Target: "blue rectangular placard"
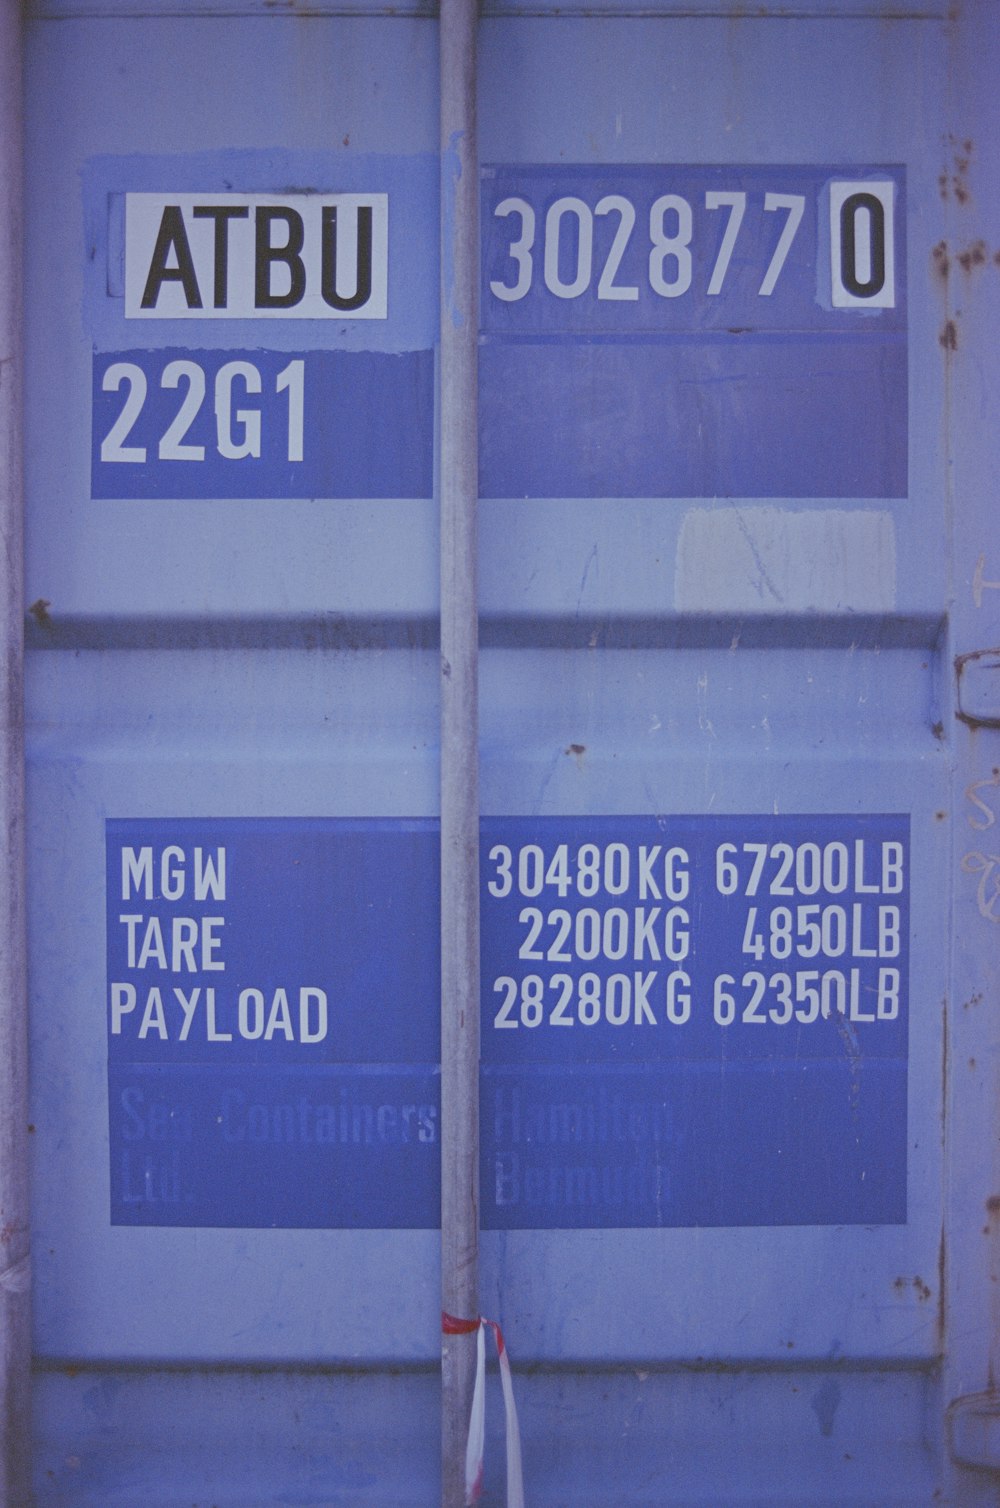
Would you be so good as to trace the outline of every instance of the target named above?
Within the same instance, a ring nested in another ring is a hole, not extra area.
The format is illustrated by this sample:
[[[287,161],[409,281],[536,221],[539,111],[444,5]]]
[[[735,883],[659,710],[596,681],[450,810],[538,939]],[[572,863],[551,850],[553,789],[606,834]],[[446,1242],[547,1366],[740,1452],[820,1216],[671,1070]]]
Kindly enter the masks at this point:
[[[900,167],[514,164],[482,169],[481,403],[480,492],[485,497],[904,497],[907,490],[907,381],[904,172]]]
[[[482,1213],[486,1228],[882,1223],[905,1221],[909,862],[908,818],[901,815],[484,818],[482,828]],[[434,820],[328,819],[111,819],[107,825],[107,939],[111,1216],[114,1224],[427,1228],[439,1221],[439,838]]]
[[[909,898],[908,817],[868,816],[555,817],[491,819],[483,821],[481,1207],[486,1228],[895,1223],[906,1219],[906,1113]]]
[[[92,497],[97,498],[420,498],[432,495],[433,356],[431,352],[323,351],[284,352],[170,347],[93,355]]]
[[[424,1228],[437,1224],[439,1195],[438,1059],[439,1055],[438,833],[432,820],[146,819],[107,822],[109,1088],[112,1222],[116,1224]]]

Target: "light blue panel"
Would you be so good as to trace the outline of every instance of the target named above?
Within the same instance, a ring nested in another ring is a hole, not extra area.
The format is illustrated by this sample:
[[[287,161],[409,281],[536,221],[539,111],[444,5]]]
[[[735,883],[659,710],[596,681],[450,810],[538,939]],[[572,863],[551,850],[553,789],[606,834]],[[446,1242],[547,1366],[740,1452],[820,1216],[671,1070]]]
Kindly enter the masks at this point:
[[[680,499],[485,499],[481,510],[483,605],[497,611],[628,613],[725,609],[725,600],[741,611],[940,611],[945,553],[940,435],[941,370],[935,355],[942,319],[930,250],[943,233],[937,157],[946,35],[938,7],[924,6],[907,21],[874,21],[870,7],[819,6],[814,20],[798,5],[795,20],[753,19],[735,7],[709,5],[699,20],[684,6],[670,20],[535,20],[528,45],[525,20],[486,19],[482,25],[481,154],[484,163],[600,164],[660,164],[895,163],[906,169],[910,376],[909,490],[905,500],[785,498],[776,519],[764,499],[711,503]],[[748,548],[756,554],[773,587],[754,594],[717,575]],[[710,570],[695,538],[716,530]],[[581,109],[578,81],[586,79],[586,109]]]
[[[42,1356],[302,1361],[434,1357],[438,1349],[438,1235],[432,1231],[140,1229],[111,1227],[109,1207],[105,915],[105,819],[187,816],[434,816],[436,804],[436,654],[390,651],[374,654],[211,652],[37,652],[32,675],[32,1021],[36,1348]],[[423,1003],[429,1037],[437,1033],[438,997],[431,989]]]
[[[1000,1273],[1000,1242],[995,1195],[999,1188],[997,1075],[1000,1047],[993,1001],[997,974],[1000,742],[994,724],[996,673],[989,670],[1000,635],[995,479],[1000,461],[994,416],[1000,373],[996,333],[1000,323],[1000,196],[996,169],[1000,145],[994,83],[1000,47],[1000,16],[993,5],[975,0],[964,7],[965,26],[955,34],[952,57],[953,105],[940,165],[947,224],[937,260],[942,341],[939,359],[946,385],[951,493],[954,503],[954,597],[950,643],[953,707],[973,712],[971,721],[954,723],[953,939],[949,1007],[950,1065],[948,1091],[949,1193],[949,1347],[944,1374],[946,1400],[967,1397],[994,1386],[997,1372],[996,1284]],[[974,1430],[975,1416],[966,1419],[966,1440],[977,1444],[967,1461],[991,1471],[959,1470],[951,1486],[955,1501],[977,1506],[997,1491],[996,1396],[985,1399],[985,1428]],[[963,657],[983,652],[973,673],[959,675]]]
[[[396,347],[431,349],[436,319],[436,39],[424,22],[363,19],[281,21],[267,16],[192,20],[142,18],[35,23],[27,51],[28,175],[45,189],[30,198],[27,229],[27,298],[33,339],[28,354],[28,600],[50,601],[55,612],[142,616],[150,613],[432,611],[437,597],[436,512],[425,483],[372,503],[310,495],[289,501],[91,500],[89,444],[93,347],[108,347],[109,323],[95,318],[94,298],[107,283],[103,252],[108,219],[92,213],[99,178],[104,192],[219,183],[220,153],[234,172],[277,190],[380,177],[384,189],[417,209],[398,216],[406,279],[391,282]],[[178,343],[172,322],[118,320],[117,342],[131,325],[127,350],[140,343],[245,348],[265,341],[235,321],[188,322]],[[276,349],[315,350],[312,321],[269,321],[265,333]],[[339,329],[338,339],[349,346],[360,337]]]
[[[895,1226],[729,1230],[508,1233],[484,1237],[484,1306],[501,1317],[513,1354],[547,1358],[752,1357],[795,1355],[933,1356],[939,1348],[941,1172],[939,1128],[942,1061],[942,1002],[948,992],[937,885],[947,850],[947,759],[937,711],[939,660],[932,647],[744,648],[723,648],[497,651],[484,657],[483,804],[492,813],[710,813],[876,811],[893,804],[911,814],[912,877],[907,1225]]]
[[[601,0],[597,5],[588,0],[566,7],[543,3],[539,0],[487,0],[482,12],[487,15],[524,14],[532,18],[542,14],[617,14],[664,17],[747,19],[745,0]],[[752,18],[871,19],[884,17],[883,0],[765,0],[754,7]],[[266,0],[142,0],[140,13],[159,16],[184,15],[296,15],[289,0],[279,8]],[[29,10],[32,15],[58,19],[93,15],[114,16],[138,14],[137,0],[30,0]],[[383,0],[313,0],[308,16],[332,14],[434,14],[427,0],[406,0],[400,5],[386,5]],[[949,0],[910,0],[905,13],[908,18],[943,19],[949,15]]]
[[[949,591],[941,405],[957,394],[981,425],[990,408],[973,362],[950,388],[963,299],[991,273],[959,220],[950,289],[933,254],[969,180],[954,142],[939,184],[947,31],[939,0],[923,0],[894,22],[872,1],[801,0],[794,19],[748,19],[726,0],[669,4],[659,19],[490,15],[482,22],[481,156],[485,162],[591,164],[898,164],[906,175],[910,431],[907,497],[485,499],[482,508],[483,645],[482,806],[497,817],[592,817],[904,813],[912,840],[906,1224],[488,1233],[483,1242],[482,1310],[503,1321],[519,1376],[530,1502],[929,1505],[941,1489],[938,1362],[943,1346],[942,1109],[949,792],[947,646],[940,636]],[[433,817],[436,806],[436,525],[429,501],[91,501],[89,494],[91,349],[108,335],[87,324],[85,288],[99,285],[97,236],[83,235],[87,163],[241,151],[263,165],[383,158],[426,163],[436,150],[436,30],[424,20],[244,16],[222,15],[34,22],[29,49],[29,173],[46,187],[29,210],[29,597],[38,607],[32,660],[32,961],[37,1349],[52,1365],[39,1384],[39,1501],[46,1503],[430,1503],[437,1493],[434,1360],[439,1346],[437,1233],[126,1228],[109,1226],[104,837],[107,817]],[[956,1166],[979,1155],[991,1080],[981,1067]],[[954,1385],[982,1386],[985,1340],[965,1344]],[[988,1246],[963,1268],[959,1292],[988,1292]],[[962,868],[964,918],[978,921],[976,873]],[[970,1059],[990,1061],[981,1027],[957,1038]],[[492,1423],[488,1502],[500,1502],[500,1460]],[[965,1332],[987,1334],[983,1308],[963,1296]],[[958,1201],[967,1227],[981,1220],[978,1184]],[[56,1362],[110,1361],[106,1370],[64,1377]],[[374,1368],[364,1379],[322,1373],[330,1362]],[[968,471],[969,489],[991,496],[986,462]],[[179,1366],[167,1376],[135,1376],[156,1358]],[[970,534],[965,570],[986,547]],[[48,9],[79,17],[76,0]]]
[[[216,1368],[155,1369],[123,1366],[102,1369],[44,1370],[36,1374],[34,1391],[37,1438],[34,1502],[44,1508],[172,1508],[180,1502],[201,1508],[278,1508],[282,1503],[317,1508],[365,1504],[388,1508],[424,1508],[439,1494],[438,1434],[439,1379],[430,1368],[395,1369],[390,1375],[357,1369],[302,1372],[272,1368],[238,1371]]]
[[[485,164],[481,171],[480,492],[497,498],[603,497],[907,497],[907,416],[905,188],[899,169],[874,164],[841,166],[630,164]]]
[[[566,8],[540,4],[538,0],[489,0],[484,10],[487,15],[547,15],[554,14],[614,16],[624,13],[630,16],[681,19],[722,19],[738,22],[761,20],[858,20],[887,19],[883,0],[760,0],[749,12],[744,0],[601,0],[600,5],[583,0]],[[950,15],[948,0],[909,0],[904,10],[901,6],[889,13],[892,18],[942,20]],[[87,0],[41,0],[47,8],[71,10]],[[104,4],[122,4],[127,0],[104,0]],[[177,0],[159,0],[167,6]],[[234,4],[240,0],[226,0]]]
[[[828,1508],[929,1508],[940,1501],[939,1384],[925,1369],[868,1371],[835,1364],[803,1369],[790,1362],[780,1370],[543,1369],[515,1376],[529,1502],[536,1508],[640,1508],[799,1507],[806,1502]],[[38,1508],[210,1508],[426,1508],[440,1498],[437,1445],[440,1382],[436,1371],[294,1373],[263,1369],[91,1370],[43,1370],[34,1380],[39,1441],[35,1481]],[[501,1508],[505,1501],[500,1384],[495,1374],[488,1377],[485,1508]]]
[[[483,809],[498,814],[909,812],[913,845],[907,1224],[900,1227],[491,1234],[485,1240],[485,1304],[495,1303],[515,1356],[578,1357],[846,1355],[932,1357],[940,1350],[941,1112],[946,929],[939,898],[949,812],[939,644],[947,584],[940,423],[940,306],[931,253],[942,227],[937,128],[944,86],[944,29],[939,19],[835,21],[821,20],[696,19],[535,21],[529,45],[514,21],[483,22],[483,162],[594,164],[712,164],[899,164],[906,170],[910,376],[909,484],[905,498],[580,499],[484,500],[481,513],[483,605],[504,624],[503,647],[483,659]]]

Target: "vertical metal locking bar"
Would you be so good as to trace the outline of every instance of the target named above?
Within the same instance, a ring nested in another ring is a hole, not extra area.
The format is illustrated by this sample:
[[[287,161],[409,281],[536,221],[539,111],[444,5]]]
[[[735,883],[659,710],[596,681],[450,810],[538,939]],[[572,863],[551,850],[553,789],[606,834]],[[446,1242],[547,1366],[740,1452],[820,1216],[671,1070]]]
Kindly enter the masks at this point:
[[[476,125],[476,0],[442,0],[440,14],[441,160],[441,277],[439,426],[441,593],[441,664],[442,1210],[442,1309],[453,1315],[469,1319],[478,1315],[478,1138],[479,998],[477,505],[478,501],[477,368],[478,312],[478,181]],[[475,1358],[475,1335],[444,1336],[442,1350],[442,1503],[450,1508],[464,1504],[464,1458]]]
[[[21,6],[18,0],[0,0],[0,547],[0,676],[0,995],[0,1429],[3,1438],[0,1465],[0,1508],[21,1508],[30,1501],[30,1245],[27,1132],[27,1036],[24,844],[23,642],[22,289],[22,151]]]

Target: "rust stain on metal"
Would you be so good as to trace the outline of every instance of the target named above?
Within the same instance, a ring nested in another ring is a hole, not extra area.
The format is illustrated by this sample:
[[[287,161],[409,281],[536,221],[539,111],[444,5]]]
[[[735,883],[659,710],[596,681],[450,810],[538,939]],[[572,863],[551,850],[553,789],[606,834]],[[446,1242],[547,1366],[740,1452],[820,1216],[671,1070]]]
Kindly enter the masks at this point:
[[[985,242],[978,240],[965,250],[957,254],[957,259],[963,270],[967,273],[971,273],[972,269],[986,264],[988,253]]]
[[[903,1276],[899,1276],[894,1280],[893,1288],[901,1297],[908,1288],[912,1287],[920,1302],[926,1302],[932,1295],[932,1290],[919,1275],[914,1275],[912,1279],[908,1279]]]
[[[564,751],[565,754],[574,756],[578,761],[586,752],[586,746],[579,743],[571,743]]]
[[[942,1050],[941,1073],[941,1146],[945,1147],[948,1102],[949,1096],[949,1070],[950,1064],[949,1055],[950,1045],[948,1027],[948,1006],[946,998],[942,1003]]]
[[[955,352],[958,347],[958,337],[957,326],[954,320],[948,319],[945,324],[939,336],[939,345],[948,352]]]
[[[987,727],[991,728],[1000,727],[1000,715],[994,710],[985,710],[981,713],[971,712],[963,705],[963,683],[966,673],[979,672],[979,678],[984,673],[996,672],[1000,667],[1000,648],[993,648],[971,651],[955,657],[956,684],[958,695],[957,718],[971,728]],[[965,792],[981,808],[984,804],[970,794],[973,790],[997,781],[994,769],[994,782],[982,781]],[[984,826],[992,826],[995,819],[990,812],[991,819]]]
[[[51,605],[49,600],[42,598],[38,598],[28,609],[29,612],[40,626],[49,627],[53,626],[48,610]]]
[[[972,196],[967,182],[975,143],[970,137],[960,141],[950,134],[947,139],[952,148],[952,164],[950,172],[946,170],[939,178],[939,187],[942,199],[947,200],[951,193],[960,205],[966,205]]]
[[[942,240],[932,249],[932,259],[935,270],[942,280],[947,280],[950,269],[950,258],[946,241]]]

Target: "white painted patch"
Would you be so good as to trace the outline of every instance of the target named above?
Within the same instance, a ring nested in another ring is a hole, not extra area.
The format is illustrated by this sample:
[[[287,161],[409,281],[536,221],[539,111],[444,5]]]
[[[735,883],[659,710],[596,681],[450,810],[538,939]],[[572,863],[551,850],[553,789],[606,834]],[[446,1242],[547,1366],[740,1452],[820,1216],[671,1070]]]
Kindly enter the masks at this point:
[[[833,510],[791,512],[774,507],[689,510],[681,523],[675,571],[675,606],[677,610],[774,612],[829,611],[881,612],[894,610],[896,599],[896,555],[894,522],[889,512]]]

